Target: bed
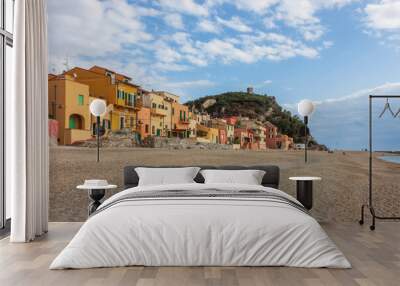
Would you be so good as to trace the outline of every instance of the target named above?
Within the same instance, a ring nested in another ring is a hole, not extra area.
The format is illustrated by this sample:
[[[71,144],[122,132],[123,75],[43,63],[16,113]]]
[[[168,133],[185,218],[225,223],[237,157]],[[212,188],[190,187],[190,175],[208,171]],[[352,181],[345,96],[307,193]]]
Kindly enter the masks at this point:
[[[110,267],[141,265],[146,266],[272,266],[350,268],[350,264],[343,254],[330,239],[318,223],[296,199],[279,190],[279,168],[275,166],[200,166],[201,169],[265,170],[265,174],[262,178],[261,185],[205,183],[202,175],[198,172],[193,183],[144,186],[138,186],[139,178],[135,170],[136,166],[129,166],[124,169],[124,180],[125,190],[116,194],[103,202],[99,208],[84,224],[72,240],[50,265],[50,269]]]

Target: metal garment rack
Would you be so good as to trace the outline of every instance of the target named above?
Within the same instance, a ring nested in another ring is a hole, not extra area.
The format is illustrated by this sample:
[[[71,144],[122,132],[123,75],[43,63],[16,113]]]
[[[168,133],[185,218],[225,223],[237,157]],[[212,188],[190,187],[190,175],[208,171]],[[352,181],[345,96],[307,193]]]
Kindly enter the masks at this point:
[[[381,216],[377,216],[373,205],[372,186],[372,181],[373,183],[372,176],[373,159],[372,128],[373,130],[372,121],[372,103],[374,99],[385,99],[387,100],[391,98],[399,98],[400,100],[400,95],[369,95],[369,188],[368,203],[361,206],[361,218],[359,222],[360,226],[364,224],[364,208],[366,207],[369,209],[372,216],[372,223],[370,226],[370,230],[375,230],[375,220],[378,219],[385,220],[400,219],[399,215],[390,217]]]

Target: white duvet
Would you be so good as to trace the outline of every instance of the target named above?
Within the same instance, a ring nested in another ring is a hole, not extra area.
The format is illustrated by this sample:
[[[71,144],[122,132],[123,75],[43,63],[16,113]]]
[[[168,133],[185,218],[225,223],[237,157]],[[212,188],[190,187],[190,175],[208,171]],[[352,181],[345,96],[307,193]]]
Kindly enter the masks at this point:
[[[156,266],[280,266],[350,268],[350,264],[341,252],[330,239],[314,218],[291,206],[257,199],[235,198],[186,198],[181,200],[176,198],[162,198],[136,201],[127,201],[116,204],[89,218],[68,245],[51,264],[50,269],[108,267],[135,265]],[[112,201],[130,192],[174,190],[202,190],[212,188],[234,190],[263,190],[285,196],[295,201],[292,197],[278,190],[255,185],[209,184],[185,184],[131,188],[117,194],[105,201],[100,208]]]

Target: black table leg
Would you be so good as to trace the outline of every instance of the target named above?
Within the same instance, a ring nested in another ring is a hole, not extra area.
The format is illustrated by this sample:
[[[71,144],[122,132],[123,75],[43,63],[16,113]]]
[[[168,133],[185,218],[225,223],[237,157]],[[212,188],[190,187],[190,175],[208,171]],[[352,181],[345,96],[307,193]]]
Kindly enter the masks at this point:
[[[88,209],[88,213],[89,217],[93,212],[95,212],[98,207],[100,206],[101,202],[100,202],[102,198],[103,198],[105,194],[105,190],[103,189],[91,189],[93,190],[89,190],[89,197],[91,198],[92,202],[89,204]]]
[[[297,181],[297,200],[303,204],[305,208],[309,210],[312,209],[313,203],[313,182],[312,180],[309,180],[305,181]]]

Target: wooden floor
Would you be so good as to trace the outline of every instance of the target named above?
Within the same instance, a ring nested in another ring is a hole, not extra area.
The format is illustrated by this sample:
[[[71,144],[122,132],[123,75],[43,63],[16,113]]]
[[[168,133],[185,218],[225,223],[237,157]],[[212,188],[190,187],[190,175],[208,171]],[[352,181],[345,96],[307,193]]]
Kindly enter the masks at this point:
[[[80,270],[48,270],[48,266],[54,258],[58,254],[80,227],[81,223],[51,223],[48,235],[32,243],[26,244],[10,244],[7,238],[0,241],[0,285],[4,286],[31,285],[66,285],[70,286],[81,285],[165,285],[169,286],[190,285],[225,285],[229,286],[240,285],[344,285],[382,285],[386,286],[395,285],[400,285],[400,222],[383,222],[378,224],[375,232],[369,231],[368,226],[360,226],[355,223],[323,225],[325,229],[351,262],[354,268],[348,270],[330,269],[312,269],[277,267],[134,267]]]

